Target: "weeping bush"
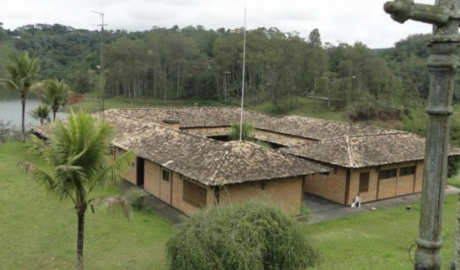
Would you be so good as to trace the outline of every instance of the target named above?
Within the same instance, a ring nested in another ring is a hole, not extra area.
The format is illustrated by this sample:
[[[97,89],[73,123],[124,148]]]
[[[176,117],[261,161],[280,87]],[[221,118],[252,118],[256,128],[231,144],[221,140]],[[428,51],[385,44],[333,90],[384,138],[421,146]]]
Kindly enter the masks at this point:
[[[319,254],[312,246],[302,232],[300,224],[277,208],[269,204],[261,202],[247,202],[234,206],[208,208],[196,214],[176,227],[166,247],[167,257],[170,269],[179,270],[214,270],[218,269],[247,270],[278,270],[285,269],[296,270],[316,265],[319,259]]]

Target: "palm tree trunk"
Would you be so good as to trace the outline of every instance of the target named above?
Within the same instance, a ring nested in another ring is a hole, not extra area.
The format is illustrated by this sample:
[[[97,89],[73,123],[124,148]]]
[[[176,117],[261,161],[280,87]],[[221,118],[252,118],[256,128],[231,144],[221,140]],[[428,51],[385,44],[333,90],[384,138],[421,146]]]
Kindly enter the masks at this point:
[[[83,252],[84,232],[84,221],[86,209],[86,205],[79,207],[78,209],[77,207],[78,224],[77,245],[77,257],[76,270],[83,270]]]
[[[53,108],[53,123],[55,121],[56,115],[57,110],[54,110]]]
[[[22,142],[25,142],[25,110],[26,96],[23,94],[21,94],[22,111],[22,133],[23,135]]]

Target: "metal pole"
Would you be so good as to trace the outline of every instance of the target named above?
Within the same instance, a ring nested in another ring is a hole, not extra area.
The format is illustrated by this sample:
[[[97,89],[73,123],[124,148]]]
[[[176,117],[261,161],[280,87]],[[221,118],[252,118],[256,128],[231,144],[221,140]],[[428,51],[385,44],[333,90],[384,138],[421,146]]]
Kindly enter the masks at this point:
[[[392,14],[393,20],[403,23],[408,19],[433,24],[433,37],[430,43],[432,53],[429,58],[427,64],[430,75],[430,87],[429,104],[426,110],[429,116],[427,126],[427,135],[425,149],[425,156],[420,220],[418,237],[416,241],[418,247],[415,256],[416,260],[414,270],[437,270],[441,268],[441,259],[440,250],[443,244],[441,236],[445,185],[447,176],[447,159],[449,143],[450,116],[453,112],[452,106],[452,100],[456,70],[459,65],[457,52],[460,41],[458,30],[460,17],[459,0],[436,0],[435,6],[416,4],[411,0],[396,0],[385,4],[385,12]]]
[[[101,106],[102,116],[105,117],[104,108],[104,84],[103,65],[103,42],[104,26],[107,24],[104,24],[104,13],[100,12],[92,11],[92,12],[100,15],[101,17],[101,24],[98,26],[101,26],[101,34],[100,53],[100,75],[101,95]]]
[[[244,108],[243,110],[244,102],[244,98],[245,78],[245,70],[246,50],[246,7],[244,10],[244,33],[243,52],[243,59],[242,78],[242,85],[241,102],[241,106],[240,125],[240,132],[239,141],[242,141],[242,136],[243,120],[243,116]]]

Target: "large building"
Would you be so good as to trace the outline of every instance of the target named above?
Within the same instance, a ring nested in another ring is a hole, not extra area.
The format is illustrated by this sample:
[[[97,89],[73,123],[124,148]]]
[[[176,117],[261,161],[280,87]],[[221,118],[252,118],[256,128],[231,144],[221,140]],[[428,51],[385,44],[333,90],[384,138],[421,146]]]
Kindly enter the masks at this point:
[[[295,116],[275,117],[253,112],[244,111],[244,121],[252,123],[255,128],[254,139],[270,144],[274,149],[265,148],[250,142],[227,142],[231,124],[240,120],[240,110],[236,108],[163,108],[159,109],[114,109],[105,111],[105,118],[115,126],[117,133],[113,142],[115,158],[127,150],[133,150],[138,157],[125,177],[127,181],[142,187],[151,194],[187,214],[191,214],[203,207],[211,205],[225,205],[251,199],[263,199],[275,203],[292,216],[299,214],[305,193],[310,193],[344,205],[350,205],[355,195],[359,193],[365,202],[420,192],[422,187],[424,148],[424,138],[405,132]],[[48,138],[49,124],[33,128],[33,132]],[[451,154],[460,154],[459,149],[451,149]]]

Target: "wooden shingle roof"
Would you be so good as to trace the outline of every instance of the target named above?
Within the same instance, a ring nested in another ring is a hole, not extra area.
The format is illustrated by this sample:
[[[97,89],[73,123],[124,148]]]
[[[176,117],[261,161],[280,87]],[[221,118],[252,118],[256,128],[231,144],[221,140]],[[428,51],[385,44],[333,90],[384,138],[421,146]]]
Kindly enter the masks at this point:
[[[420,160],[424,160],[425,148],[425,139],[414,134],[403,132],[398,133],[357,136],[344,136],[332,138],[327,138],[315,143],[300,145],[280,150],[285,153],[289,153],[298,156],[348,168],[358,168]],[[450,147],[450,155],[460,155],[460,148]]]

